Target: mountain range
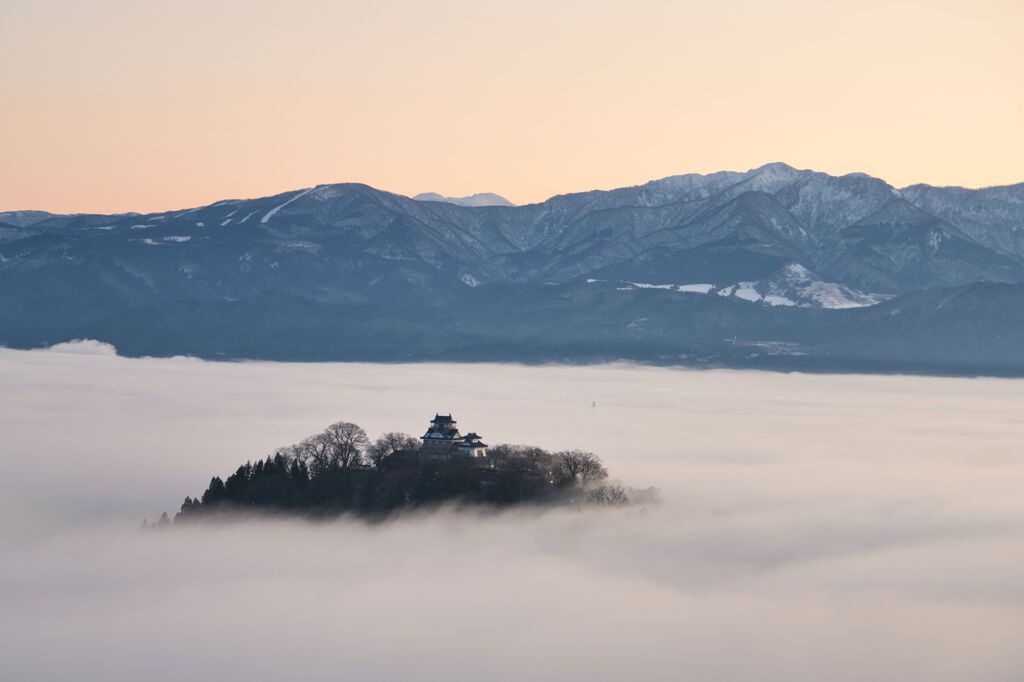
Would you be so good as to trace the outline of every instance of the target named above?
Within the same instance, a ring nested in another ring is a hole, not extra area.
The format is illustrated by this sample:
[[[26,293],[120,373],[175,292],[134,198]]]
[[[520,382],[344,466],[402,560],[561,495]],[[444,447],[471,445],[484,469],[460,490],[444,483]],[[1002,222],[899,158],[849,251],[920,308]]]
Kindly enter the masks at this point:
[[[149,214],[56,215],[38,211],[0,212],[0,343],[27,348],[84,336],[109,342],[127,354],[188,354],[220,358],[427,360],[597,361],[619,359],[675,364],[786,369],[1022,374],[1024,363],[1024,184],[975,190],[917,185],[899,189],[866,174],[834,176],[775,163],[748,171],[673,176],[633,187],[556,196],[542,203],[514,206],[495,194],[453,199],[431,194],[410,198],[359,184],[330,184],[257,199],[220,201],[207,206]]]

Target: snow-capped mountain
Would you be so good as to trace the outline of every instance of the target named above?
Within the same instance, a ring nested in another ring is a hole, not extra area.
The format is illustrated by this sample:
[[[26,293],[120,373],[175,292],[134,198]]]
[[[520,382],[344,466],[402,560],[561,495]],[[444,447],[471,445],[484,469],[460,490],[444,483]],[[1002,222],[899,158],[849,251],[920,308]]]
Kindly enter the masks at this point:
[[[502,196],[492,193],[477,193],[472,195],[461,197],[449,197],[441,195],[437,193],[428,192],[415,195],[413,199],[419,201],[434,201],[450,203],[467,207],[498,206],[513,206],[514,204]]]
[[[258,199],[221,201],[207,206],[148,214],[62,216],[38,212],[0,213],[0,335],[5,342],[28,344],[117,328],[122,338],[143,338],[157,327],[168,331],[184,306],[232,306],[240,334],[249,315],[258,316],[269,339],[270,328],[297,314],[328,315],[320,306],[356,306],[372,330],[337,332],[323,352],[347,333],[354,349],[415,327],[413,319],[455,315],[433,341],[441,349],[454,342],[449,330],[461,328],[460,305],[480,319],[490,305],[506,310],[543,301],[553,310],[600,299],[613,306],[656,304],[670,310],[730,311],[715,322],[788,319],[800,324],[821,312],[860,309],[922,289],[963,286],[978,282],[1024,283],[1024,186],[971,190],[914,186],[900,190],[862,173],[837,177],[775,163],[745,172],[671,176],[634,187],[562,195],[531,205],[465,205],[432,195],[410,198],[358,184],[321,185]],[[537,328],[558,339],[564,319],[541,319]],[[631,334],[643,334],[649,322],[629,327]],[[468,202],[497,204],[493,196]],[[509,316],[493,324],[515,324]]]
[[[901,193],[908,201],[924,211],[954,225],[976,242],[994,250],[1019,258],[1024,258],[1024,183],[1011,186],[974,190],[955,187],[931,187],[927,185],[916,185],[902,189]]]

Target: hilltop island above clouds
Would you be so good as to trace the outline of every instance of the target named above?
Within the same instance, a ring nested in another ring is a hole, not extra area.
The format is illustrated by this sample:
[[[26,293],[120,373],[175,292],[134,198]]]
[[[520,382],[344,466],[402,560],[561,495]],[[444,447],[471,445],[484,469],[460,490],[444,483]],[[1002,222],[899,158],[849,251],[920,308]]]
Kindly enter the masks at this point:
[[[215,476],[201,498],[186,497],[175,523],[239,513],[268,512],[319,518],[347,514],[379,519],[404,510],[433,508],[443,504],[498,508],[516,505],[592,505],[615,506],[655,500],[655,490],[627,491],[621,484],[607,483],[608,473],[598,456],[578,449],[552,453],[538,447],[507,445],[488,446],[476,432],[461,433],[451,415],[437,414],[422,439],[398,432],[385,433],[372,443],[362,428],[350,422],[338,422],[294,445],[278,449],[271,457],[242,465],[224,480]],[[165,513],[156,525],[165,526],[171,521]]]

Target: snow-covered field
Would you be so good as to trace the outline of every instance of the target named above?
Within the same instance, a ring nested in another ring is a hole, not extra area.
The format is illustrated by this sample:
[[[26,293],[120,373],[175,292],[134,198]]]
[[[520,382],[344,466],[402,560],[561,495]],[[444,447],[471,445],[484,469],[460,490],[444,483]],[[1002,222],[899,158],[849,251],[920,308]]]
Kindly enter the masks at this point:
[[[715,294],[724,298],[732,297],[749,302],[772,306],[796,306],[835,309],[869,307],[892,297],[884,294],[867,294],[838,283],[820,281],[808,270],[798,264],[793,263],[786,266],[774,278],[758,282],[741,282],[716,288],[715,284],[705,283],[674,284],[631,282],[621,282],[617,289],[623,291],[634,289],[655,289],[692,294]],[[604,282],[598,279],[586,279],[589,284]]]
[[[1024,617],[1024,388],[1021,381],[717,372],[638,367],[208,363],[190,359],[122,359],[94,343],[33,352],[0,350],[0,677],[13,680],[430,679],[857,681],[872,680],[984,681],[1024,679],[1024,655],[1018,642]],[[485,517],[447,513],[372,526],[350,521],[316,524],[275,522],[142,533],[137,525],[201,491],[210,478],[343,418],[362,424],[372,435],[397,428],[419,435],[435,412],[448,412],[491,443],[509,441],[594,450],[625,483],[661,487],[661,506],[610,512],[511,513]]]

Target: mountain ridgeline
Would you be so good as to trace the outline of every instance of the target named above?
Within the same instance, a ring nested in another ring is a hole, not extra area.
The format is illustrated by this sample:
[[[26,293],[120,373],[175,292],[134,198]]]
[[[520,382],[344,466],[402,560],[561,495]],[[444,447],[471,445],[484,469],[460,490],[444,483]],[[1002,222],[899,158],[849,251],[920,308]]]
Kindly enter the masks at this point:
[[[454,200],[431,194],[410,198],[356,184],[323,185],[259,199],[222,201],[203,207],[145,215],[53,215],[37,211],[0,213],[0,343],[26,348],[86,337],[113,343],[123,354],[294,360],[486,360],[590,362],[625,358],[650,363],[841,371],[1024,374],[1024,185],[974,190],[917,185],[901,189],[860,173],[840,177],[771,164],[750,171],[675,176],[634,187],[557,196],[542,203],[514,207],[493,194]]]

